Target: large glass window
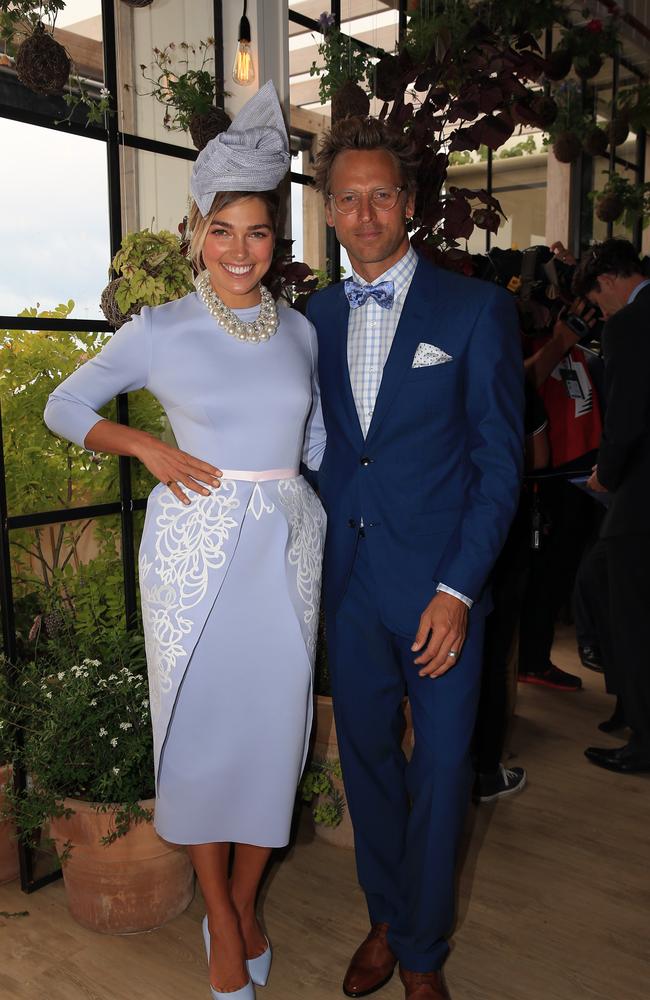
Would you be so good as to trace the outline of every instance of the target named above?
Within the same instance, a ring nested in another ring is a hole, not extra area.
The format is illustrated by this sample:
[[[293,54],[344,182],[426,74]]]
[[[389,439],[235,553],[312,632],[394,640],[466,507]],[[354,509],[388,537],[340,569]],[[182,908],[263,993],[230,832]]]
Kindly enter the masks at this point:
[[[101,318],[99,299],[106,280],[110,248],[106,152],[104,144],[91,139],[0,117],[0,148],[11,153],[3,156],[3,181],[0,187],[0,215],[4,221],[5,235],[0,252],[0,315],[14,315],[28,307],[53,308],[62,302],[74,301],[73,318]]]

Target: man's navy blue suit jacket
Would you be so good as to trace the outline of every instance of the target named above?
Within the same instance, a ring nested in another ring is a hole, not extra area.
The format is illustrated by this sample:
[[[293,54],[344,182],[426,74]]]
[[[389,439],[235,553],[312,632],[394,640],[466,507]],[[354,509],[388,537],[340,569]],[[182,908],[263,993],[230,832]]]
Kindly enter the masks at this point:
[[[317,483],[329,519],[324,561],[324,599],[327,612],[334,612],[344,594],[354,558],[361,518],[384,624],[398,634],[414,636],[422,613],[440,582],[481,604],[486,581],[503,544],[519,498],[523,456],[523,367],[516,308],[510,295],[495,285],[441,270],[420,257],[403,309],[384,371],[367,437],[363,437],[352,394],[347,357],[348,303],[341,283],[329,287],[310,298],[307,314],[318,330],[319,370],[327,443]],[[435,345],[453,360],[425,367],[411,367],[419,343]]]

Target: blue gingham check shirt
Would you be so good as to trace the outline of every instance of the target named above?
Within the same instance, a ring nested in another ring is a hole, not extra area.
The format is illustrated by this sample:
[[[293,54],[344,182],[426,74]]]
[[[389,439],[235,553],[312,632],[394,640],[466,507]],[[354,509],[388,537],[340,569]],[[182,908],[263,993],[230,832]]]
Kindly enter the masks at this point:
[[[391,309],[382,308],[371,296],[363,306],[350,309],[348,327],[348,362],[352,391],[361,428],[365,438],[370,425],[386,361],[391,348],[404,303],[418,262],[418,256],[410,246],[408,252],[390,268],[369,284],[376,285],[382,281],[394,281],[394,302]],[[473,602],[467,597],[441,583],[436,588],[461,600],[470,608]],[[368,283],[353,270],[354,279],[361,284]]]

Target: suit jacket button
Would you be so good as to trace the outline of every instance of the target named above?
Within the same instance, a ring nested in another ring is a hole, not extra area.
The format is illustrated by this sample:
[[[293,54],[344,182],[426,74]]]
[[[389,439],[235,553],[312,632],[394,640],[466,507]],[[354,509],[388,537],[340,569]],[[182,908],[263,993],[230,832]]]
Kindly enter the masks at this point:
[[[373,461],[372,459],[366,456],[365,456],[360,459],[360,464],[365,467],[369,466]]]

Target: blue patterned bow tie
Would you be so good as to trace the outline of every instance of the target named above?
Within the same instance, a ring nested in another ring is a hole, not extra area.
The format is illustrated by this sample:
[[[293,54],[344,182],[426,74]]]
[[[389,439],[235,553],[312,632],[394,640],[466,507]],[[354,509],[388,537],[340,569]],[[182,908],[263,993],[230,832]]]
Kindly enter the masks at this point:
[[[356,308],[365,304],[370,296],[383,308],[391,310],[394,300],[394,281],[383,281],[376,285],[363,285],[350,278],[344,282],[344,290],[351,307]]]

